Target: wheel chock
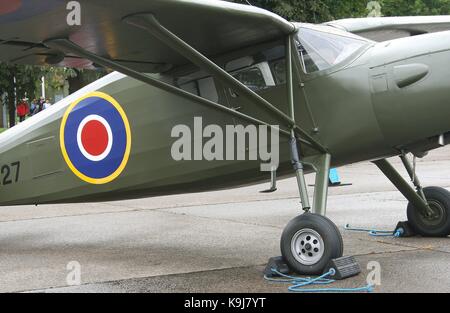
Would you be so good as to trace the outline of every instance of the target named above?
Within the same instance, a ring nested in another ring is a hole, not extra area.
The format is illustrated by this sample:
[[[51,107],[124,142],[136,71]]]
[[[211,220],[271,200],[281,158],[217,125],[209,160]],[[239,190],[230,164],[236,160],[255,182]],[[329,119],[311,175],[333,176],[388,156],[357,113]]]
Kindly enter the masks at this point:
[[[351,277],[359,275],[361,273],[361,269],[359,264],[353,256],[345,256],[337,259],[332,259],[325,268],[324,273],[334,270],[334,275],[327,278],[337,280],[342,280]]]
[[[292,272],[291,271],[289,267],[284,260],[282,256],[278,256],[280,257],[274,257],[269,259],[268,263],[264,271],[264,275],[267,277],[271,278],[272,277],[276,277],[281,276],[277,273],[285,274],[283,275],[288,275]]]
[[[394,232],[394,233],[398,233],[401,235],[398,237],[413,237],[417,235],[410,225],[409,222],[405,221],[406,222],[400,222],[398,223]]]

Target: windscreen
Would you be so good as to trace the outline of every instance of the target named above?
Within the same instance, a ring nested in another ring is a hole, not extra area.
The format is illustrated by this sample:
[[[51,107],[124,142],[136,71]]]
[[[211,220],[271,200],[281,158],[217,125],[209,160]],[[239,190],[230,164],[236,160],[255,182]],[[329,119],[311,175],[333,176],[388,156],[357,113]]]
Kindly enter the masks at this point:
[[[359,49],[368,44],[367,41],[362,40],[356,38],[343,36],[332,33],[323,32],[307,28],[300,28],[298,35],[300,57],[301,57],[304,68],[307,73],[310,73],[327,69],[333,67],[346,59]]]

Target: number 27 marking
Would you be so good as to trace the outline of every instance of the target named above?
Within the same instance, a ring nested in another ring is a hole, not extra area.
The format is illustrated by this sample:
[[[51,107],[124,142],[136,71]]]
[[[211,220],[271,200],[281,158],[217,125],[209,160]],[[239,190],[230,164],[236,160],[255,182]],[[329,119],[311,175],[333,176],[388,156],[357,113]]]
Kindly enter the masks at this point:
[[[3,185],[7,185],[18,182],[20,173],[20,162],[13,162],[15,163],[11,163],[11,165],[4,165],[2,166],[0,171],[3,178],[2,183]],[[13,180],[11,176],[12,176],[12,168],[15,173],[14,182]]]

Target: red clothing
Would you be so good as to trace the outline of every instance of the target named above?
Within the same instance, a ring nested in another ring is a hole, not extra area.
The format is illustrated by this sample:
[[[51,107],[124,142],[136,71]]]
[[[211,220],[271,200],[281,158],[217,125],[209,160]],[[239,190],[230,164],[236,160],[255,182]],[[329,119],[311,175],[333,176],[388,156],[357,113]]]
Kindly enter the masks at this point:
[[[29,113],[29,109],[28,105],[24,102],[22,102],[17,105],[17,114],[19,117],[23,117],[27,115]]]

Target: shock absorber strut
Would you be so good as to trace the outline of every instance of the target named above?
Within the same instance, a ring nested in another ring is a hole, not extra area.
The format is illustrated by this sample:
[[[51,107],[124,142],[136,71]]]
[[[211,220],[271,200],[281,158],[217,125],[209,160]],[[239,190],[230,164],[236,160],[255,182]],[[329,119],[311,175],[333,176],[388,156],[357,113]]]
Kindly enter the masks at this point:
[[[309,201],[308,193],[307,188],[304,172],[304,167],[301,161],[300,163],[299,151],[299,147],[293,130],[290,141],[291,158],[293,167],[296,173],[297,183],[301,200],[302,208],[305,212],[309,212],[311,208]]]

